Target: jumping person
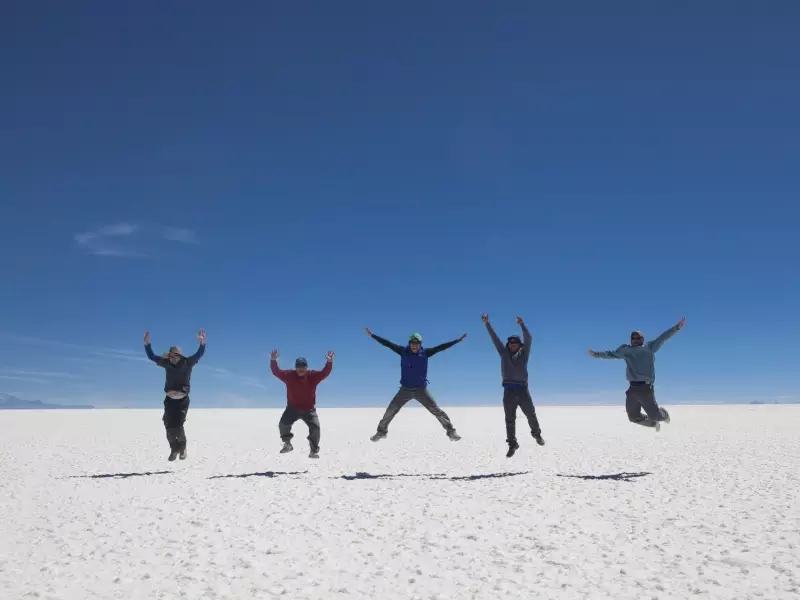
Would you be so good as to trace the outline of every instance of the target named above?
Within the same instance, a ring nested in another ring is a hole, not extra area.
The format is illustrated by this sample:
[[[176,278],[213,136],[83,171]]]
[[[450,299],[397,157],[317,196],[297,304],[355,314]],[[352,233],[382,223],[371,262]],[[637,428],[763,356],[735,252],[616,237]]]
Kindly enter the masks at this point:
[[[295,360],[295,370],[280,370],[278,366],[278,350],[272,350],[270,365],[272,374],[285,383],[287,390],[287,406],[279,421],[279,433],[284,444],[280,452],[284,454],[293,450],[291,442],[293,435],[291,431],[293,424],[299,419],[305,422],[309,430],[310,458],[319,458],[320,424],[316,409],[316,386],[331,374],[334,352],[327,352],[327,362],[321,371],[309,370],[307,360],[301,357]]]
[[[452,441],[457,441],[462,439],[457,433],[448,416],[437,404],[427,388],[428,383],[427,379],[428,359],[462,341],[467,335],[466,333],[456,340],[428,349],[423,348],[421,334],[415,333],[410,336],[408,344],[404,347],[393,343],[379,336],[373,334],[369,328],[365,328],[366,334],[381,344],[401,356],[401,387],[390,403],[377,427],[377,433],[371,437],[373,443],[387,437],[389,424],[405,404],[414,398],[432,414],[436,417]]]
[[[626,395],[626,409],[629,420],[633,423],[652,428],[659,432],[661,421],[670,423],[670,416],[667,410],[657,404],[654,391],[655,373],[655,354],[663,344],[682,328],[685,322],[685,316],[677,324],[650,342],[645,343],[643,333],[639,330],[631,332],[630,345],[625,344],[612,351],[595,352],[591,348],[588,352],[590,356],[602,359],[624,359],[626,363],[626,375],[629,385]],[[647,415],[641,412],[642,407]]]
[[[181,460],[186,459],[186,447],[187,443],[184,426],[190,403],[190,379],[193,368],[204,354],[206,347],[206,337],[204,329],[200,329],[197,336],[200,343],[198,350],[193,356],[185,357],[179,347],[173,345],[163,356],[156,356],[153,352],[150,342],[150,335],[149,331],[145,333],[144,338],[145,350],[147,357],[166,372],[165,393],[163,421],[171,451],[168,460],[173,462],[179,455]]]
[[[529,390],[527,365],[529,360],[532,341],[532,336],[522,318],[518,316],[516,320],[523,332],[523,341],[516,335],[508,336],[505,346],[501,341],[490,324],[488,315],[484,313],[481,318],[486,327],[491,339],[501,358],[502,385],[504,389],[503,402],[505,417],[507,441],[509,448],[506,456],[511,458],[519,447],[516,437],[516,416],[518,406],[527,418],[533,437],[540,446],[546,444],[541,435],[540,426]]]

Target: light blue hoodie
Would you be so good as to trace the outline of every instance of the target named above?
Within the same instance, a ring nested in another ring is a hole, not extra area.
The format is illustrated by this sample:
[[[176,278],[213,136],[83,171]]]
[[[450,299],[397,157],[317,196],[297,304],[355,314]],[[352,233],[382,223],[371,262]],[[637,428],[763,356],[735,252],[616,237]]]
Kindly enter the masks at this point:
[[[663,333],[655,339],[645,343],[641,346],[634,346],[627,344],[621,346],[615,350],[595,353],[597,358],[608,359],[624,359],[627,367],[626,372],[627,380],[633,382],[645,382],[652,385],[655,381],[655,354],[663,345],[669,339],[680,329],[676,325]]]

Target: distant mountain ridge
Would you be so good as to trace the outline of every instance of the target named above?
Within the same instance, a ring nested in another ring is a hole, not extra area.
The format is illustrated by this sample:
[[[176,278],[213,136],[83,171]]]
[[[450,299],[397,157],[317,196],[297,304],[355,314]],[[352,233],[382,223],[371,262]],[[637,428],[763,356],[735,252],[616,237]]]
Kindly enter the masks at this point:
[[[24,400],[10,394],[0,393],[0,410],[15,410],[58,409],[93,409],[95,406],[87,405],[65,405],[44,403],[40,401],[32,401]]]

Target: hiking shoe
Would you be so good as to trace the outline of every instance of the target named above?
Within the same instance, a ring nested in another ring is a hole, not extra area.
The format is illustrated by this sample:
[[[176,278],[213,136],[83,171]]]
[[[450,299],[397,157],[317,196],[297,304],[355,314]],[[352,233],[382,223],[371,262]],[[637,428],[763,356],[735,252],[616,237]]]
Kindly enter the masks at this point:
[[[461,439],[461,435],[460,437],[455,430],[451,430],[447,432],[447,434],[448,438],[452,441],[458,441]]]
[[[545,442],[541,435],[542,434],[538,435],[535,435],[533,436],[538,445],[543,446],[545,445]]]
[[[319,450],[317,449],[311,449],[310,453],[309,454],[309,458],[315,459],[319,458]]]
[[[187,457],[187,453],[186,449],[182,449],[184,450],[181,450],[179,456],[180,460],[185,460]]]
[[[671,419],[669,414],[667,410],[665,408],[661,407],[659,409],[665,423],[669,424]]]
[[[289,442],[285,442],[281,450],[280,449],[280,453],[287,453],[293,451],[293,447],[291,443]]]
[[[375,432],[377,433],[370,438],[371,441],[376,442],[387,437],[387,433]]]
[[[512,457],[519,448],[519,445],[516,441],[512,443],[509,443],[509,448],[507,453],[506,456],[508,458]]]
[[[178,455],[178,452],[176,451],[172,451],[169,456],[168,459],[170,461],[175,461]]]

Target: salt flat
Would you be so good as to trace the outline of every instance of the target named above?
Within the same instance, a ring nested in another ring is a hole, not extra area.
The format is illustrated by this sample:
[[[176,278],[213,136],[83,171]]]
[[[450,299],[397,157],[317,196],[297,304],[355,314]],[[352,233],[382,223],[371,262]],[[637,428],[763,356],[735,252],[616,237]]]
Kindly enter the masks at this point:
[[[382,409],[321,409],[322,451],[320,460],[309,459],[303,423],[296,424],[295,453],[280,456],[277,426],[280,410],[189,410],[189,460],[170,463],[159,410],[1,412],[0,422],[0,597],[4,599],[305,598],[457,599],[532,598],[684,599],[795,598],[800,590],[800,406],[670,406],[673,422],[658,433],[628,423],[623,405],[616,407],[537,407],[547,445],[536,447],[521,417],[517,423],[522,448],[513,459],[505,459],[503,408],[446,408],[464,439],[451,443],[433,417],[420,408],[406,408],[397,416],[386,441],[369,442]]]

